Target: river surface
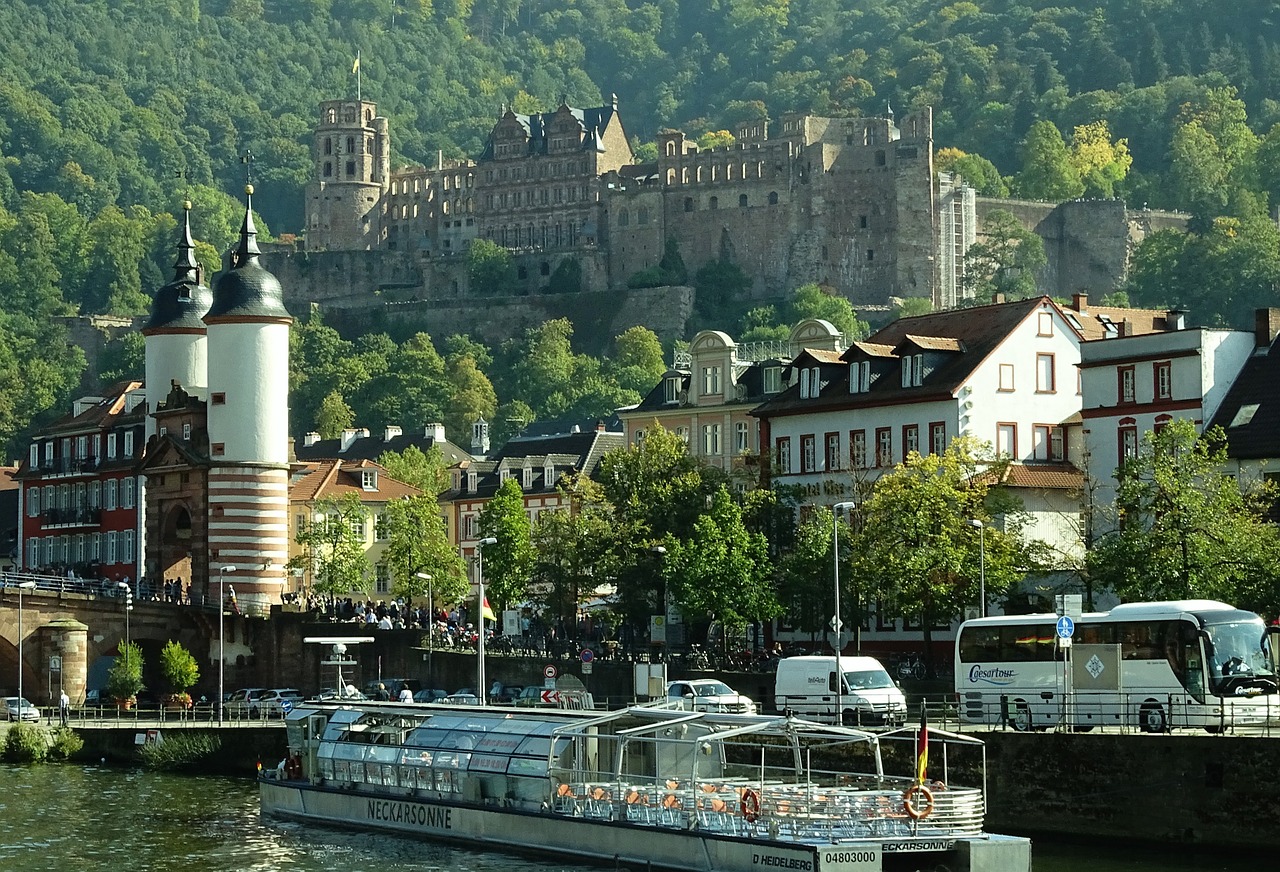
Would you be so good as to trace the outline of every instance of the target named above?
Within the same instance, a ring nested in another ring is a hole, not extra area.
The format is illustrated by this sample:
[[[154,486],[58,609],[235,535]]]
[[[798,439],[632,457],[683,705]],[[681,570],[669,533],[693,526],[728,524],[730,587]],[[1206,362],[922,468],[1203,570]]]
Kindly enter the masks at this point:
[[[390,836],[346,832],[260,819],[256,787],[251,780],[178,776],[92,766],[54,765],[19,767],[0,765],[0,869],[28,872],[121,872],[125,870],[182,870],[186,872],[231,872],[288,870],[292,872],[387,872],[568,872],[582,868],[577,864],[535,861],[502,854],[461,849]],[[1033,849],[1035,872],[1256,872],[1258,859],[1188,858],[1184,852],[1163,853],[1157,850],[1129,850],[1037,842]]]

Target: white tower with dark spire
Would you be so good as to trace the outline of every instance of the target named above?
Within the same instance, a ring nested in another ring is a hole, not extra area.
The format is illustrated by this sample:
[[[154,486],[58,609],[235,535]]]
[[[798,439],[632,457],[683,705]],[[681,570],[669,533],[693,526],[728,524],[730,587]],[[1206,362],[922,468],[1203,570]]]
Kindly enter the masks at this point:
[[[202,399],[206,396],[208,379],[206,326],[203,319],[212,304],[212,291],[201,282],[200,268],[195,258],[190,226],[191,202],[184,202],[183,226],[179,238],[174,280],[159,289],[155,296],[149,321],[142,330],[145,346],[145,386],[148,411],[154,412],[176,383],[189,394]],[[148,438],[155,433],[156,420],[149,415],[146,422]]]
[[[214,286],[212,304],[206,316],[209,369],[207,418],[210,465],[208,484],[210,577],[218,565],[236,566],[234,589],[242,605],[278,603],[285,580],[285,564],[288,558],[289,370],[289,336],[292,319],[283,305],[280,281],[260,265],[251,202],[252,186],[246,186],[247,204],[239,244],[232,254],[231,268],[220,275]]]

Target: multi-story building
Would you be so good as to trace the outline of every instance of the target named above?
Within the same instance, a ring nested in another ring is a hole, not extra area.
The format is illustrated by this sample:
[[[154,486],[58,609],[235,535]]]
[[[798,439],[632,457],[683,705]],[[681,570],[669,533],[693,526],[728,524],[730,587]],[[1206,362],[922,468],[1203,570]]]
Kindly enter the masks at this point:
[[[135,469],[143,450],[146,409],[141,381],[126,381],[113,386],[101,396],[86,396],[74,401],[71,412],[34,435],[27,456],[15,477],[20,483],[18,563],[26,571],[72,572],[79,578],[136,581],[141,575],[140,541],[141,537],[140,478]]]
[[[1166,329],[1158,333],[1129,334],[1123,321],[1111,338],[1083,342],[1080,363],[1085,452],[1082,465],[1090,477],[1090,491],[1085,509],[1090,522],[1089,540],[1110,528],[1114,522],[1106,510],[1115,501],[1115,473],[1125,458],[1135,456],[1145,433],[1159,430],[1173,419],[1191,419],[1199,431],[1214,417],[1235,380],[1257,349],[1270,344],[1249,331],[1203,328],[1186,328],[1183,313],[1171,310],[1165,317]],[[1267,309],[1259,313],[1262,336],[1267,333]]]
[[[618,410],[627,445],[636,447],[655,424],[682,437],[689,446],[690,453],[728,472],[744,473],[757,456],[759,424],[749,411],[785,388],[782,376],[795,348],[824,347],[837,351],[842,337],[830,323],[811,318],[793,330],[790,342],[768,342],[740,345],[722,331],[703,331],[696,335],[687,350],[676,351],[673,366],[639,404]]]
[[[307,556],[297,541],[298,534],[315,522],[326,520],[320,515],[326,502],[335,502],[350,494],[356,494],[366,512],[365,518],[351,521],[357,539],[363,544],[365,553],[374,569],[371,590],[376,597],[391,593],[393,581],[383,557],[388,541],[382,521],[383,512],[390,501],[420,495],[419,489],[391,477],[383,467],[368,459],[327,459],[303,462],[293,470],[290,488],[291,559]],[[304,569],[297,579],[296,589],[304,593],[314,583]]]
[[[1271,308],[1257,310],[1251,352],[1215,410],[1210,413],[1206,410],[1204,418],[1208,426],[1221,426],[1226,434],[1229,470],[1242,479],[1257,478],[1280,481],[1280,407],[1274,401],[1274,393],[1280,377],[1280,309]],[[1280,510],[1272,508],[1272,519],[1280,522]]]
[[[512,438],[498,452],[488,459],[463,462],[452,470],[453,481],[450,490],[440,495],[440,501],[450,516],[450,529],[457,531],[456,543],[464,557],[473,555],[480,536],[479,513],[507,479],[514,479],[522,490],[527,513],[531,521],[535,521],[539,513],[563,507],[565,503],[557,487],[560,478],[567,473],[591,475],[606,452],[626,446],[623,433],[607,432],[602,425],[595,430],[574,432],[550,436]]]

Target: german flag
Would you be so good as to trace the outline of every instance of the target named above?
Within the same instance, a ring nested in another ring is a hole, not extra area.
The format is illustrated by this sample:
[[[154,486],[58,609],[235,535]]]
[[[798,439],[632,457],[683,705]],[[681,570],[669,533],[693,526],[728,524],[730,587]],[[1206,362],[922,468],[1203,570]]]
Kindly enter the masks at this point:
[[[491,607],[486,595],[483,600],[482,609],[482,618],[486,620],[495,621],[496,623],[496,616]]]
[[[922,702],[921,707],[920,724],[917,736],[916,751],[916,775],[917,783],[924,783],[927,779],[928,731],[926,705]]]

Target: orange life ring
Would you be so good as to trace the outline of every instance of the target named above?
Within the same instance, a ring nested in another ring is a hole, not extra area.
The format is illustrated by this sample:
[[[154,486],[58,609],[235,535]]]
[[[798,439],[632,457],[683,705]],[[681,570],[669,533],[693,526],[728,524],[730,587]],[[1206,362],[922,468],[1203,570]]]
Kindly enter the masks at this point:
[[[760,813],[761,807],[760,795],[754,790],[749,788],[742,793],[740,804],[740,810],[743,817],[747,822],[752,822],[756,821]]]
[[[903,794],[903,809],[911,819],[916,820],[928,817],[934,809],[935,803],[933,792],[922,784],[914,784]],[[915,802],[918,795],[920,802]]]

